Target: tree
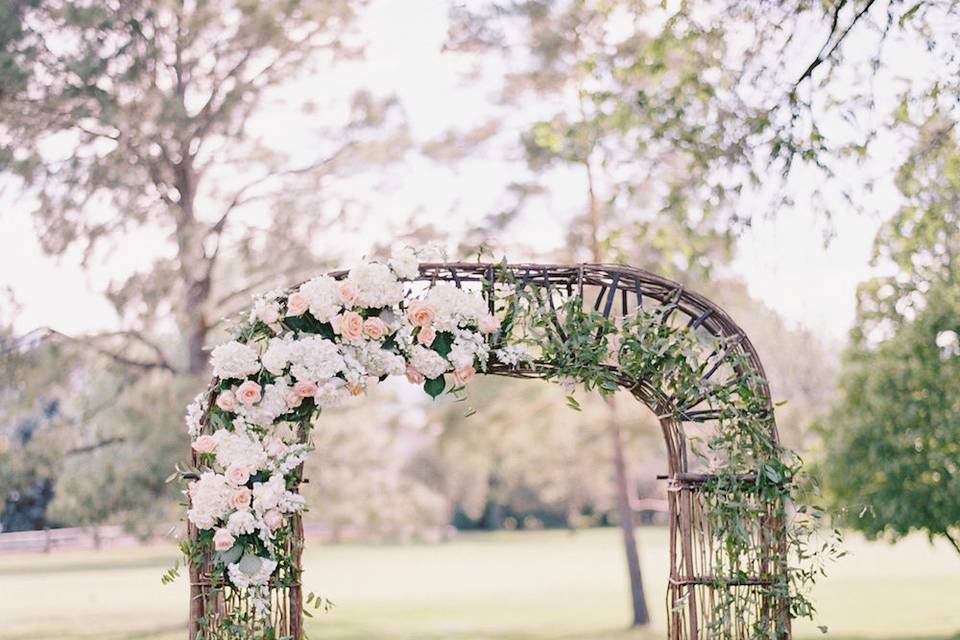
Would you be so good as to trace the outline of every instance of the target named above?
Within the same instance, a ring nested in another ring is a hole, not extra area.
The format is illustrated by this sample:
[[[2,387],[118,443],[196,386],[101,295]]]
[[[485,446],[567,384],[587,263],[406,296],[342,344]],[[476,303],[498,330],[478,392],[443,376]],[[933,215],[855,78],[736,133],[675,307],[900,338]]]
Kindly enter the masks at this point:
[[[49,348],[81,347],[90,357],[78,371],[102,385],[94,414],[78,408],[61,419],[74,430],[51,455],[45,478],[54,488],[62,473],[64,495],[49,496],[61,517],[76,519],[88,505],[99,519],[152,503],[141,494],[172,497],[174,489],[161,483],[186,447],[179,416],[207,363],[206,347],[226,316],[245,305],[251,294],[318,270],[320,262],[313,251],[327,224],[343,217],[343,202],[332,195],[339,174],[400,156],[406,144],[406,128],[395,100],[360,91],[351,96],[326,92],[348,105],[343,118],[326,117],[308,158],[290,159],[258,126],[258,118],[290,81],[305,77],[323,62],[357,55],[360,42],[351,29],[362,0],[320,2],[280,1],[117,0],[113,2],[20,0],[0,6],[0,173],[23,186],[23,207],[29,206],[44,250],[56,256],[79,248],[85,265],[110,260],[110,253],[130,240],[145,248],[145,268],[129,275],[115,271],[107,293],[119,316],[118,330],[87,336],[51,336],[42,349],[30,349],[37,371],[52,374],[43,355]],[[65,407],[78,380],[73,386],[45,387]],[[165,513],[153,508],[130,517],[141,524]],[[301,106],[308,110],[324,106],[319,96]],[[159,408],[139,401],[147,398],[160,402]],[[17,444],[8,454],[23,453]]]
[[[207,363],[204,347],[226,306],[284,276],[290,278],[316,267],[309,243],[331,214],[289,208],[265,218],[260,203],[280,202],[297,188],[313,191],[370,148],[402,142],[403,132],[386,114],[396,103],[361,92],[354,98],[348,121],[333,125],[317,143],[315,156],[296,165],[254,129],[255,119],[270,92],[301,76],[322,58],[352,54],[350,27],[358,2],[343,0],[328,2],[163,1],[162,2],[16,2],[4,6],[0,75],[1,170],[18,176],[38,202],[33,214],[44,249],[58,255],[77,245],[91,261],[103,245],[120,244],[139,231],[163,239],[151,268],[114,284],[108,294],[128,329],[112,337],[119,342],[150,355],[140,366],[200,374]],[[161,320],[173,311],[185,343],[183,352],[169,353],[156,343],[156,331],[170,331]],[[382,125],[393,127],[375,143],[364,139],[364,132]]]
[[[950,287],[960,281],[960,153],[954,121],[938,111],[913,121],[904,104],[897,115],[903,123],[902,132],[911,144],[909,152],[897,172],[896,183],[903,201],[893,216],[882,225],[874,242],[873,264],[884,273],[864,283],[858,289],[858,322],[852,337],[858,342],[881,339],[894,333],[923,309],[928,290],[939,285]]]
[[[845,521],[871,537],[889,534],[895,539],[917,530],[925,531],[930,538],[943,537],[960,553],[960,504],[955,497],[960,494],[960,421],[960,357],[943,354],[936,339],[946,331],[960,332],[960,290],[939,285],[928,293],[925,308],[911,321],[903,325],[894,336],[869,349],[853,349],[845,361],[838,405],[823,422],[824,451],[823,474],[837,508],[846,511]]]
[[[960,552],[960,511],[955,497],[960,486],[958,416],[960,412],[960,364],[948,348],[960,325],[960,293],[956,257],[960,251],[957,208],[960,191],[960,154],[953,123],[937,111],[904,130],[914,133],[914,143],[896,178],[903,200],[897,212],[880,230],[875,241],[875,263],[887,273],[862,284],[858,293],[858,319],[840,378],[840,399],[821,425],[825,445],[824,474],[837,508],[849,511],[848,522],[871,537],[886,533],[898,538],[918,528],[932,537],[943,536]]]

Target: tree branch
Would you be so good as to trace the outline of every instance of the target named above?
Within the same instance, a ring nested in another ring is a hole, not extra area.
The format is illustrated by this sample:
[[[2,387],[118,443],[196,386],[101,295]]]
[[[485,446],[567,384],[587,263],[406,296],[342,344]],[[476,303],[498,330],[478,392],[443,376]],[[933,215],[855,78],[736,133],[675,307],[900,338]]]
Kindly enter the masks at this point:
[[[840,12],[847,5],[847,0],[839,0],[834,10],[831,23],[831,27],[826,40],[815,58],[793,84],[790,95],[794,99],[801,83],[812,77],[815,70],[831,57],[853,28],[874,4],[876,0],[868,0],[864,5],[855,15],[840,35],[835,39],[839,25]]]
[[[214,308],[221,308],[231,303],[241,296],[250,295],[263,288],[271,282],[281,277],[298,273],[308,268],[308,265],[300,263],[269,274],[258,279],[241,288],[224,295],[213,304]]]
[[[161,369],[173,373],[177,372],[163,355],[159,348],[140,336],[139,340],[150,347],[159,356],[157,361],[152,362],[135,359],[94,344],[94,340],[120,335],[135,336],[136,332],[117,332],[85,337],[74,337],[47,327],[39,330],[47,332],[43,339],[55,336],[93,351],[109,358],[122,365],[147,370]]]
[[[108,437],[97,442],[73,448],[69,450],[64,454],[68,456],[92,452],[98,449],[114,444],[125,442],[127,438],[121,437]]]
[[[205,278],[209,278],[218,256],[220,250],[222,233],[225,228],[231,214],[238,208],[257,200],[266,198],[274,194],[262,194],[245,197],[250,191],[275,178],[304,174],[312,172],[333,163],[357,143],[351,140],[331,155],[299,168],[293,169],[270,171],[237,190],[217,221],[206,232],[204,241],[212,237],[216,238],[214,247],[211,253],[207,258],[207,266]]]
[[[960,553],[960,544],[945,528],[942,532],[944,536],[950,543],[959,555]]]

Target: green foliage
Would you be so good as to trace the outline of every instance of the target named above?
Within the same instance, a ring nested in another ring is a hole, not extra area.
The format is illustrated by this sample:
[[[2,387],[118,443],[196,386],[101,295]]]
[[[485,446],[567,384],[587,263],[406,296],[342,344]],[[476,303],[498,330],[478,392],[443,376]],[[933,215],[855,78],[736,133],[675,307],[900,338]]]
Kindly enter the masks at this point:
[[[905,122],[903,126],[915,132],[916,141],[897,173],[896,185],[903,198],[903,203],[892,217],[883,224],[874,241],[874,264],[890,274],[876,277],[862,284],[858,292],[858,324],[853,333],[854,340],[859,341],[887,337],[924,308],[925,291],[941,282],[949,286],[960,281],[960,147],[955,130],[955,122],[938,113],[916,124]]]
[[[839,554],[839,531],[821,545],[813,540],[823,515],[821,509],[808,503],[816,487],[796,455],[782,447],[777,438],[765,381],[756,374],[734,338],[728,342],[669,320],[677,310],[675,301],[649,309],[641,308],[623,317],[618,324],[584,305],[583,299],[573,296],[561,303],[548,298],[553,293],[534,285],[517,288],[508,305],[517,339],[538,350],[540,356],[529,368],[541,377],[610,395],[621,385],[656,409],[660,418],[671,418],[678,423],[696,421],[713,423],[704,437],[690,435],[694,463],[706,467],[711,477],[698,489],[713,540],[711,563],[716,587],[728,587],[760,571],[767,583],[744,591],[735,587],[717,589],[712,607],[712,633],[721,638],[734,637],[733,621],[751,611],[761,611],[767,598],[782,598],[791,617],[810,617],[815,610],[808,595],[826,560]],[[765,638],[783,633],[785,618],[760,616],[751,625],[751,638]],[[779,546],[791,557],[769,563],[763,556]]]
[[[960,357],[942,353],[936,342],[938,334],[947,330],[960,331],[960,289],[940,286],[926,294],[925,307],[912,322],[904,323],[893,337],[878,344],[854,346],[847,355],[840,386],[840,402],[823,421],[821,428],[825,442],[823,473],[836,507],[846,512],[845,522],[873,537],[889,535],[897,539],[914,530],[923,530],[931,537],[943,536],[960,552],[960,455]]]
[[[444,376],[439,376],[439,377],[431,379],[425,381],[423,387],[427,394],[434,399],[443,394],[446,387],[446,382]]]

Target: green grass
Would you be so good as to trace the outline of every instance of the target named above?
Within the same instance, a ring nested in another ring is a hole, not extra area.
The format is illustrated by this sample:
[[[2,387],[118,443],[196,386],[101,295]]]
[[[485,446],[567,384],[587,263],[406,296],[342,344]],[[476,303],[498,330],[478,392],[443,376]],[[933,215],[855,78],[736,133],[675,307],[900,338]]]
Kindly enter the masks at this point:
[[[625,574],[616,530],[464,535],[452,543],[432,545],[309,545],[305,557],[305,588],[334,600],[336,608],[308,623],[312,640],[544,640],[551,637],[569,640],[648,640],[661,637],[665,611],[663,577],[666,573],[666,538],[663,529],[640,530],[643,568],[655,625],[649,632],[624,632],[628,617]],[[0,557],[0,640],[24,640],[97,638],[107,640],[184,638],[186,607],[186,580],[162,587],[159,577],[176,555],[172,547],[155,546],[147,548]],[[895,546],[848,537],[849,556],[836,565],[814,594],[821,613],[815,622],[797,625],[797,637],[818,637],[817,624],[827,625],[834,639],[945,640],[960,631],[960,559],[945,546],[930,547],[922,537],[911,538]]]

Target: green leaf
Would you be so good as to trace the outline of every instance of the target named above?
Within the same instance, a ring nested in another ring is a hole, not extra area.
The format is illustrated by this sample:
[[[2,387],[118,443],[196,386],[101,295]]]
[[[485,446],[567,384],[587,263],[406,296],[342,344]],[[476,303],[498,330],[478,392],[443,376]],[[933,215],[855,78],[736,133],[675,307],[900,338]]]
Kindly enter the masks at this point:
[[[579,403],[571,394],[566,397],[567,406],[572,409],[578,411],[582,411],[581,405]]]
[[[447,357],[451,350],[454,339],[454,336],[449,332],[439,332],[431,345],[431,348],[442,356]]]
[[[248,575],[254,575],[260,570],[262,563],[261,558],[253,554],[247,553],[240,559],[238,567],[240,571]]]
[[[444,392],[446,385],[445,379],[443,375],[436,378],[425,380],[423,387],[426,393],[435,399]]]
[[[243,547],[239,544],[234,544],[231,548],[224,551],[217,552],[215,555],[216,560],[225,565],[236,562],[243,554]]]

